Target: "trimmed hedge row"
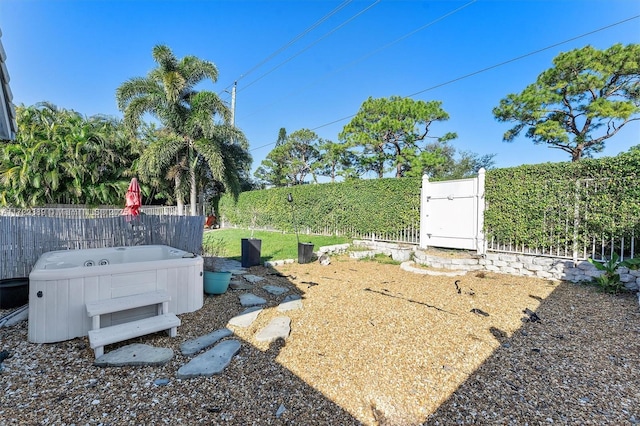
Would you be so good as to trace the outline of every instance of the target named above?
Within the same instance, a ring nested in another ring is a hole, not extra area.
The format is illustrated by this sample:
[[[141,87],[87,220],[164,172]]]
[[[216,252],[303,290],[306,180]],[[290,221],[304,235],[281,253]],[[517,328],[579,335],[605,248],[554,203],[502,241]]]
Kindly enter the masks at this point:
[[[284,231],[294,231],[294,219],[299,229],[321,230],[327,227],[344,231],[351,230],[360,233],[390,233],[399,232],[410,226],[415,226],[419,221],[420,195],[421,178],[406,178],[398,179],[361,180],[317,185],[308,185],[252,191],[241,193],[236,203],[232,197],[224,195],[217,206],[223,220],[242,227],[272,228]],[[291,205],[286,198],[290,192],[294,200]]]
[[[551,238],[557,245],[559,237],[569,244],[576,235],[582,240],[594,236],[621,236],[633,232],[640,236],[640,188],[638,176],[640,169],[640,150],[633,150],[617,156],[599,159],[586,159],[579,162],[549,163],[491,170],[486,173],[485,199],[487,206],[484,220],[487,237],[534,247],[548,245]],[[217,208],[224,221],[243,227],[269,228],[290,232],[294,230],[294,217],[299,230],[317,232],[327,229],[365,233],[392,234],[419,224],[420,194],[421,178],[361,180],[317,185],[309,185],[244,192],[236,202],[231,196],[222,196]],[[290,192],[293,197],[293,211],[286,198]]]
[[[634,232],[640,236],[640,187],[638,177],[640,169],[640,151],[631,151],[620,155],[599,159],[587,159],[572,163],[547,163],[492,170],[486,174],[485,197],[487,208],[485,214],[485,227],[488,239],[492,237],[532,247],[544,245],[553,237],[557,243],[558,236],[577,236],[581,243],[593,236],[619,237]],[[572,242],[571,238],[565,238],[565,242]]]

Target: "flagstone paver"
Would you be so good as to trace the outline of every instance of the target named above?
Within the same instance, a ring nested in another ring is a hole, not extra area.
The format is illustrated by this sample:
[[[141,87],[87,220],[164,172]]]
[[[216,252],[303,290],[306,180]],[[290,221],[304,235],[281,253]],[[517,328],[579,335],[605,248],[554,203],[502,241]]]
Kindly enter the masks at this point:
[[[232,280],[230,283],[229,287],[234,290],[252,290],[254,287],[254,285],[248,283],[243,281],[236,280]]]
[[[101,356],[94,361],[94,365],[102,367],[135,366],[152,366],[163,365],[170,361],[174,355],[173,349],[167,348],[159,348],[144,344],[133,344],[124,346],[109,352]]]
[[[255,295],[251,293],[247,293],[239,296],[241,305],[244,306],[249,306],[262,305],[266,304],[266,300],[265,299]]]
[[[223,328],[203,336],[201,336],[195,339],[187,341],[181,344],[180,348],[183,355],[192,355],[201,351],[211,346],[221,339],[229,336],[233,334],[233,332],[227,328]]]
[[[237,340],[232,339],[224,341],[218,344],[211,349],[194,358],[188,363],[179,368],[176,376],[181,379],[202,376],[210,376],[215,374],[219,374],[228,366],[232,359],[241,347],[241,343]]]
[[[256,334],[255,337],[256,340],[262,342],[272,342],[280,338],[286,339],[290,333],[290,318],[285,316],[273,318],[270,323]]]
[[[281,295],[286,293],[290,290],[288,288],[271,285],[266,285],[261,287],[269,293],[275,295]]]
[[[257,319],[258,315],[262,312],[263,308],[258,306],[254,306],[246,309],[243,312],[229,320],[228,324],[233,326],[245,328],[248,327]]]
[[[278,305],[277,309],[279,312],[283,312],[293,310],[302,309],[303,307],[302,301],[300,295],[287,295],[283,301]]]

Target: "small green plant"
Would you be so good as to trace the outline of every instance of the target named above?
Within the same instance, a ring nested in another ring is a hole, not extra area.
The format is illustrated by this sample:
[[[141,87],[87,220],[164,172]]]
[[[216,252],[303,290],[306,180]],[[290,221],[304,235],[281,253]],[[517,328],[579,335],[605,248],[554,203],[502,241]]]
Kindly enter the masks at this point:
[[[401,262],[393,260],[390,256],[387,255],[382,253],[378,253],[371,257],[366,257],[359,260],[364,261],[373,261],[382,264],[400,265],[402,263]]]
[[[227,244],[223,238],[208,237],[208,238],[203,239],[202,248],[203,254],[218,257],[224,257],[227,251],[226,244]]]
[[[624,285],[621,280],[618,270],[621,267],[625,267],[629,269],[638,269],[640,266],[640,258],[637,258],[620,261],[620,258],[618,254],[614,252],[609,260],[604,262],[600,262],[590,258],[588,260],[597,270],[604,272],[594,280],[597,285],[599,285],[604,292],[612,294],[617,294],[624,289]]]

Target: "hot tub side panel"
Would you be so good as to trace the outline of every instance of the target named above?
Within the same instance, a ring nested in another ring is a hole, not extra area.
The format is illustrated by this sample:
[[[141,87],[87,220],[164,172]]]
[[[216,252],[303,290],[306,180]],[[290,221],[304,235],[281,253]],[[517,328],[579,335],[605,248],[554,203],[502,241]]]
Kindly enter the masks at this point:
[[[174,268],[170,268],[157,271],[157,289],[167,291],[171,297],[169,304],[170,311],[179,314],[196,311],[203,307],[203,268],[201,257],[199,261],[195,261],[190,265]]]
[[[99,292],[99,282],[98,277],[83,277],[79,278],[61,279],[48,281],[44,280],[30,280],[29,301],[28,340],[37,343],[46,343],[62,341],[86,335],[91,326],[91,320],[87,317],[85,305],[86,300],[97,300]]]
[[[178,314],[196,311],[203,307],[203,259],[199,256],[192,259],[184,259],[155,262],[132,263],[130,271],[123,271],[121,267],[92,267],[86,272],[95,274],[98,270],[101,275],[93,275],[81,277],[61,278],[48,280],[40,273],[33,274],[30,280],[28,340],[35,343],[51,343],[86,336],[91,328],[91,319],[86,315],[86,302],[126,296],[157,290],[165,290],[170,294],[169,311]],[[155,307],[151,306],[101,316],[101,326],[104,327],[155,315]]]

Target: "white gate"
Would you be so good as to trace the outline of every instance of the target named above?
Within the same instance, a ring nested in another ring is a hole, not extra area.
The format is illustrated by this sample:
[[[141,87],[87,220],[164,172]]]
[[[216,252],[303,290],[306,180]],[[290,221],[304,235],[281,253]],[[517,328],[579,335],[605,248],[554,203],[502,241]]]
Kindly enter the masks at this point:
[[[436,182],[429,182],[428,176],[423,176],[421,195],[420,230],[420,247],[425,248],[429,246],[451,248],[476,250],[478,254],[484,254],[486,250],[483,230],[485,169],[481,167],[476,178]]]

